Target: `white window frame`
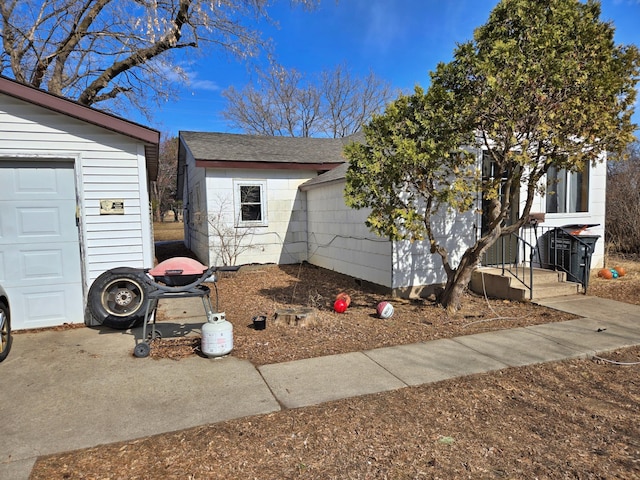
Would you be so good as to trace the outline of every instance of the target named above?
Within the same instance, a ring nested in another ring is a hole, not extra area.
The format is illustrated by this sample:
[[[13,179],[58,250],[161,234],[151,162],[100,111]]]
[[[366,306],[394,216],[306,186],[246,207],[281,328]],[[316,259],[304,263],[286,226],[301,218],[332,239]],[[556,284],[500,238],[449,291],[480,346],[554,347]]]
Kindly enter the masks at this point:
[[[268,226],[267,207],[267,184],[266,180],[234,180],[234,209],[235,227],[249,227]],[[260,198],[261,220],[243,220],[242,217],[241,192],[241,187],[258,187],[260,192]]]
[[[578,177],[576,172],[571,172],[565,169],[558,169],[558,176],[562,176],[562,179],[554,185],[547,184],[547,191],[557,191],[565,202],[562,206],[558,205],[558,211],[554,212],[549,211],[548,197],[549,193],[545,194],[545,208],[546,212],[553,215],[580,214],[588,213],[590,210],[590,193],[591,172],[588,164],[586,164],[583,173],[582,182],[586,182],[586,186],[582,185],[576,185]],[[572,198],[571,194],[576,192],[579,188],[586,197],[585,201],[586,205],[586,210],[571,211]]]

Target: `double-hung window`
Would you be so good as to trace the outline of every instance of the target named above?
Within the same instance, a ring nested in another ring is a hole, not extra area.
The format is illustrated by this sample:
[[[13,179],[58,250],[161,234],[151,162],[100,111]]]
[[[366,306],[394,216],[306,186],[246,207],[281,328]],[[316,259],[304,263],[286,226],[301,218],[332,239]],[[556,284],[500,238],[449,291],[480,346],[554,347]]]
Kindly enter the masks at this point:
[[[589,196],[589,166],[587,163],[581,171],[574,172],[552,166],[548,170],[547,174],[546,197],[546,213],[567,213],[588,212]]]
[[[241,227],[266,226],[267,222],[266,193],[266,181],[234,181],[235,210],[236,226]]]

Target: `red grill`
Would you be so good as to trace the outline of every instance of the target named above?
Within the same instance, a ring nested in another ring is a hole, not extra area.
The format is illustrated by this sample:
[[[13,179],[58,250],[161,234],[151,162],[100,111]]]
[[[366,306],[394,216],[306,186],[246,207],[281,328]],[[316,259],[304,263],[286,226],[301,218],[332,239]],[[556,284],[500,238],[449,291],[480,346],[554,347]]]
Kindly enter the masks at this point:
[[[176,257],[165,260],[147,272],[153,277],[156,282],[161,282],[168,286],[185,286],[196,282],[209,268],[196,260],[186,257]]]

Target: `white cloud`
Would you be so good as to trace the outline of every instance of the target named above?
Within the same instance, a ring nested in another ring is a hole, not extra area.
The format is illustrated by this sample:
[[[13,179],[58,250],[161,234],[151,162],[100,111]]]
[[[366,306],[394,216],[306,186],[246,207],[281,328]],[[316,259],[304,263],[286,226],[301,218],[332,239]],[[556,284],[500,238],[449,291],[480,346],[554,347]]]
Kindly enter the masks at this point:
[[[198,76],[194,74],[189,83],[190,87],[196,90],[219,91],[221,87],[217,83],[211,80],[199,80],[194,77]]]
[[[185,83],[188,88],[192,90],[215,91],[219,91],[220,87],[215,81],[204,78],[199,78],[201,73],[191,68],[185,67],[181,69],[181,73],[185,78]]]

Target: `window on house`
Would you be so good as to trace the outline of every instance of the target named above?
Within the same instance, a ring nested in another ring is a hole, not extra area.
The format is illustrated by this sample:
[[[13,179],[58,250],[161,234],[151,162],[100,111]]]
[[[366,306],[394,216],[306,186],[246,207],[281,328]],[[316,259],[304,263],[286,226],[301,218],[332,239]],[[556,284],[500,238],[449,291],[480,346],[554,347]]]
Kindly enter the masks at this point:
[[[549,168],[547,175],[546,198],[546,213],[565,213],[588,212],[589,166],[587,163],[581,171],[573,172],[563,169],[559,169],[553,166]]]
[[[235,187],[236,209],[235,207],[236,226],[267,226],[266,203],[266,182],[236,182]]]

